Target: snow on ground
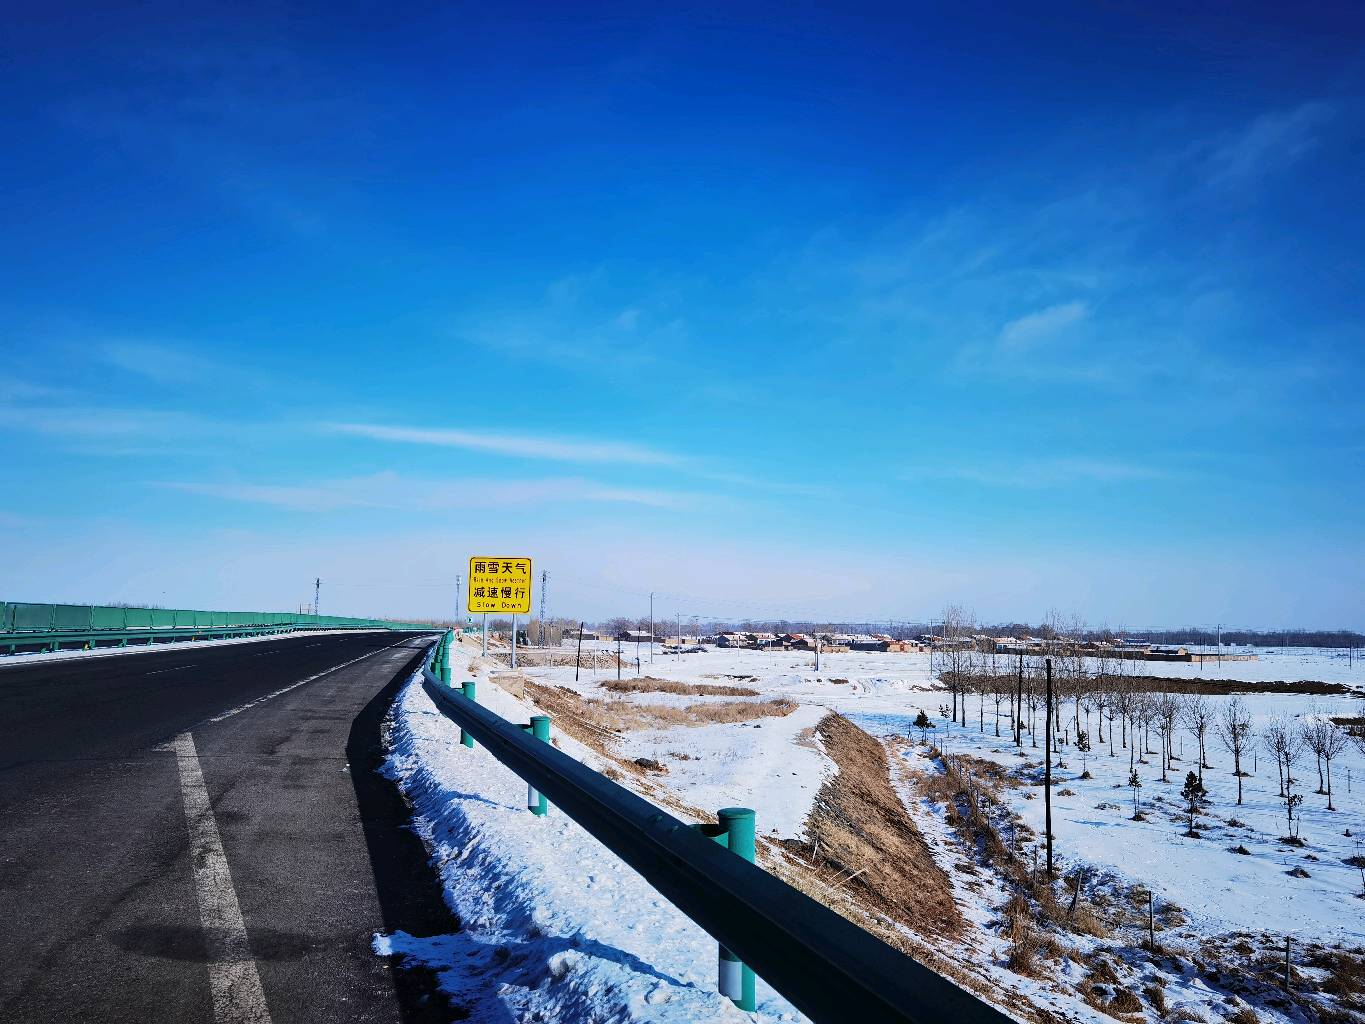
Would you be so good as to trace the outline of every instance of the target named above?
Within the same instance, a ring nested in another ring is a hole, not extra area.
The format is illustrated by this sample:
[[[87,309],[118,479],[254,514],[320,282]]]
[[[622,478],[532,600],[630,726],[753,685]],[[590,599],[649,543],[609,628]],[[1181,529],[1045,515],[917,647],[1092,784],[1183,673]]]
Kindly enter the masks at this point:
[[[284,639],[306,636],[320,636],[344,633],[373,632],[387,632],[387,630],[305,630],[231,638],[198,640],[169,640],[151,645],[140,642],[131,643],[125,647],[102,647],[89,650],[63,650],[55,652],[19,652],[13,655],[0,654],[0,670],[17,665],[29,665],[39,662],[45,662],[122,656],[143,653],[173,651]]]
[[[742,1013],[716,992],[717,944],[652,889],[641,877],[568,818],[555,812],[541,819],[526,811],[526,786],[481,747],[469,751],[460,744],[458,728],[435,708],[417,675],[403,689],[392,714],[391,756],[386,769],[413,802],[415,823],[440,873],[448,903],[464,925],[457,934],[420,939],[402,933],[376,936],[374,949],[382,955],[398,954],[436,970],[442,989],[475,1020],[588,1022],[796,1021],[802,1019],[789,1004],[760,981],[757,1017]],[[524,721],[537,710],[493,685],[480,682],[478,700],[511,721]],[[595,764],[597,755],[561,734],[557,745],[580,760]],[[457,648],[452,656],[457,679],[470,677]]]
[[[810,806],[830,763],[815,745],[801,746],[794,741],[801,730],[813,728],[824,714],[824,709],[805,705],[786,717],[763,719],[757,722],[644,731],[626,734],[616,748],[627,758],[644,757],[660,760],[670,768],[666,788],[689,806],[709,812],[734,805],[756,808],[758,833],[776,837],[799,837]],[[681,698],[694,704],[707,698]],[[644,694],[656,698],[670,695]]]

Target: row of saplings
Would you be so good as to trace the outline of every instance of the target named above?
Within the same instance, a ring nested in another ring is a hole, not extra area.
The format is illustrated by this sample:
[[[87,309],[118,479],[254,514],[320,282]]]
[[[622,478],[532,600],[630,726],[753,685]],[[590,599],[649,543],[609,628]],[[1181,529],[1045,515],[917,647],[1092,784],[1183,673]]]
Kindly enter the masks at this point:
[[[1327,810],[1336,810],[1332,797],[1332,764],[1353,740],[1365,753],[1365,735],[1344,730],[1327,716],[1314,711],[1297,723],[1279,717],[1254,734],[1251,718],[1243,699],[1233,696],[1217,709],[1201,695],[1162,694],[1140,702],[1132,721],[1132,744],[1129,748],[1127,729],[1122,730],[1122,744],[1130,749],[1130,773],[1128,785],[1133,791],[1134,809],[1133,820],[1145,820],[1138,798],[1142,783],[1136,765],[1149,763],[1144,754],[1159,752],[1150,750],[1149,725],[1153,725],[1162,742],[1161,769],[1163,783],[1176,758],[1174,735],[1181,724],[1195,737],[1199,748],[1198,772],[1189,772],[1181,792],[1189,822],[1188,835],[1197,836],[1197,815],[1207,806],[1208,794],[1203,784],[1203,769],[1214,767],[1207,762],[1207,741],[1212,732],[1233,757],[1233,775],[1238,779],[1237,805],[1243,804],[1244,761],[1261,748],[1275,760],[1279,779],[1279,798],[1285,801],[1289,841],[1300,842],[1298,811],[1304,795],[1294,792],[1294,769],[1309,751],[1315,756],[1320,783],[1315,793],[1326,796]],[[1088,728],[1081,727],[1078,707],[1075,746],[1083,761],[1082,779],[1089,779],[1088,762],[1092,749]],[[925,732],[934,726],[922,709],[913,725]],[[1023,746],[1024,721],[1012,722],[1016,745]],[[1070,730],[1054,729],[1058,748],[1070,742]],[[942,707],[939,713],[951,722],[949,707]],[[1060,715],[1055,712],[1045,717],[1060,724]]]
[[[987,860],[995,863],[1016,890],[1002,909],[1004,935],[1011,943],[1006,965],[1014,972],[1032,977],[1038,976],[1038,955],[1062,955],[1055,942],[1039,934],[1028,895],[1036,902],[1038,917],[1071,931],[1102,938],[1112,929],[1135,923],[1126,911],[1118,910],[1110,922],[1079,906],[1090,870],[1080,865],[1066,881],[1070,890],[1069,906],[1062,907],[1054,885],[1059,872],[1053,867],[1049,835],[1047,867],[1040,872],[1036,845],[1031,870],[1018,855],[1019,825],[1017,816],[1007,810],[1003,812],[1014,825],[1014,846],[1007,845],[985,810],[990,805],[1002,806],[989,791],[978,791],[978,778],[971,764],[931,746],[930,753],[942,761],[945,779],[955,794],[956,812],[950,810],[949,820]],[[1123,1018],[1143,1012],[1143,1005],[1133,991],[1124,987],[1102,947],[1081,958],[1092,968],[1077,988],[1086,1002],[1109,1015]],[[1175,955],[1157,944],[1157,920],[1179,912],[1171,906],[1159,913],[1154,891],[1135,886],[1127,895],[1133,909],[1145,905],[1145,934],[1141,946],[1155,955]],[[1198,774],[1187,772],[1181,792],[1187,824],[1186,835],[1197,837],[1197,819],[1209,796]],[[1258,1024],[1256,1012],[1228,996],[1236,1011],[1227,1019],[1234,1024]],[[1141,989],[1158,1013],[1166,1015],[1165,997],[1160,981]],[[1291,994],[1290,945],[1285,941],[1282,982],[1276,965],[1274,984]],[[928,746],[928,732],[936,726],[921,709],[913,723]],[[1130,781],[1135,793],[1134,819],[1146,819],[1135,799],[1141,784],[1134,769]],[[1110,905],[1107,900],[1092,897],[1097,912]],[[1365,860],[1361,875],[1365,881]]]

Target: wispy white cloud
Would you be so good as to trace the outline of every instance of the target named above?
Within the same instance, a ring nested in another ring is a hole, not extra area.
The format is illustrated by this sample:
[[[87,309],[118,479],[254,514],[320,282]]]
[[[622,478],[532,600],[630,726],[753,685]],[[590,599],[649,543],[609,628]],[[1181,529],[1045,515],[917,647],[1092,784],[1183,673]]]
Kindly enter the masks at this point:
[[[1265,175],[1286,169],[1306,156],[1319,146],[1324,129],[1337,117],[1337,106],[1328,102],[1310,101],[1288,110],[1270,111],[1259,116],[1238,132],[1218,142],[1207,157],[1206,166],[1210,183],[1216,185],[1242,184]]]
[[[458,479],[436,480],[409,478],[389,471],[368,476],[289,485],[231,482],[170,481],[158,485],[189,494],[300,511],[333,511],[346,508],[405,509],[426,512],[467,508],[508,507],[573,502],[614,503],[669,508],[693,503],[696,497],[682,492],[623,487],[582,478],[554,478],[519,480]]]
[[[1125,461],[1084,456],[1061,457],[1012,461],[997,460],[989,462],[970,461],[944,466],[921,467],[908,474],[910,479],[927,477],[958,480],[989,486],[1016,488],[1042,488],[1081,483],[1120,484],[1168,479],[1172,473],[1159,467]]]
[[[539,365],[553,364],[569,371],[589,373],[595,378],[634,378],[648,369],[677,365],[691,348],[691,334],[687,317],[690,308],[679,301],[687,283],[679,279],[634,281],[630,287],[620,287],[621,269],[603,263],[586,271],[565,275],[507,305],[498,305],[461,314],[446,326],[451,336],[497,354],[530,359]]]
[[[384,441],[454,448],[544,460],[581,463],[609,463],[647,465],[676,465],[683,461],[679,456],[626,442],[571,439],[560,437],[508,434],[457,429],[409,427],[351,423],[329,423],[324,428],[332,432]]]
[[[66,398],[72,395],[71,390],[20,380],[0,380],[0,402],[30,402]]]
[[[0,405],[0,426],[58,437],[87,439],[145,437],[202,426],[203,421],[189,414],[174,411],[90,406],[73,403],[68,405]]]
[[[220,376],[226,368],[219,362],[182,347],[156,342],[136,340],[111,340],[97,347],[95,351],[98,358],[109,366],[163,383],[180,383]]]
[[[1090,312],[1089,305],[1083,301],[1077,300],[1056,304],[1019,317],[1006,323],[999,333],[998,340],[1002,350],[1018,352],[1028,349],[1041,342],[1086,319]]]

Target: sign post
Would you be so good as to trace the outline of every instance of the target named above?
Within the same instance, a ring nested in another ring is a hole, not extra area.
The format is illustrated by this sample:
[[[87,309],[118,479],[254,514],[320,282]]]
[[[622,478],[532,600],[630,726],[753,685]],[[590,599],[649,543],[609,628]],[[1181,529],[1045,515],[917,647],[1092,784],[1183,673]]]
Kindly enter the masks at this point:
[[[487,614],[512,615],[511,666],[516,668],[516,616],[531,614],[532,561],[529,557],[513,556],[471,556],[469,560],[468,589],[468,612],[483,614],[484,654],[487,653]]]

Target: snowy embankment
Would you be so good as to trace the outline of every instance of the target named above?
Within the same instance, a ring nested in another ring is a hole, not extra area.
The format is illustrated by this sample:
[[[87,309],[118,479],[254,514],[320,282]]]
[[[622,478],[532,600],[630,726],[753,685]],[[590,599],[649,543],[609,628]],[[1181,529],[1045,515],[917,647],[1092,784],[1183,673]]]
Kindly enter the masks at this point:
[[[626,1021],[676,1022],[753,1020],[716,992],[716,944],[607,849],[561,813],[538,819],[526,810],[527,787],[480,746],[471,750],[461,746],[458,727],[441,715],[423,689],[420,674],[405,686],[392,711],[388,771],[413,803],[415,825],[439,871],[448,904],[463,924],[457,934],[420,939],[402,933],[375,937],[375,951],[432,968],[452,1002],[478,1021]],[[479,681],[479,702],[511,721],[524,721],[538,710],[486,681]],[[758,1020],[801,1020],[791,1005],[760,983]],[[560,733],[556,745],[576,758],[594,765],[595,753]],[[456,649],[452,659],[457,679],[472,676]]]

